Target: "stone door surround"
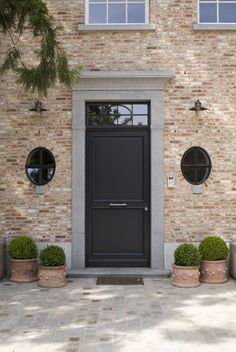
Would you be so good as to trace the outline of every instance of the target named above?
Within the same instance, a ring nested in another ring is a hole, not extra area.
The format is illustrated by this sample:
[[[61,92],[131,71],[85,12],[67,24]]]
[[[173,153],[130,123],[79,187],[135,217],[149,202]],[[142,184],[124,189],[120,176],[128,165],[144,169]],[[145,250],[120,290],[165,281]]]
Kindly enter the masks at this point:
[[[86,128],[85,103],[91,101],[113,101],[134,101],[149,101],[151,106],[151,217],[151,269],[164,270],[164,184],[163,180],[164,166],[164,159],[163,154],[164,144],[163,140],[164,134],[164,90],[166,82],[175,75],[170,71],[83,71],[80,77],[78,84],[73,88],[72,103],[72,270],[85,270],[85,136]]]

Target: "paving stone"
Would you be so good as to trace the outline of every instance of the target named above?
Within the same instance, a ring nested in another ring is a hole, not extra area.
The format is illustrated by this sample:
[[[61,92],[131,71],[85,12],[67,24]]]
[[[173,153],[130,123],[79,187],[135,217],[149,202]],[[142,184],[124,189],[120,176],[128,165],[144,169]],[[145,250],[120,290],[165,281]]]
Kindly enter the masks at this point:
[[[103,290],[96,287],[95,280],[89,281],[89,286],[79,279],[75,279],[66,288],[55,290],[42,290],[35,288],[35,284],[6,286],[3,280],[0,284],[1,295],[0,318],[0,334],[1,338],[0,347],[0,352],[124,352],[216,352],[220,351],[231,352],[235,351],[236,339],[236,315],[231,313],[236,311],[236,281],[231,281],[223,285],[214,285],[214,291],[211,285],[203,285],[193,290],[182,290],[171,286],[169,279],[157,280],[145,279],[145,285],[136,289],[123,286],[110,286]],[[89,300],[83,299],[89,288]]]

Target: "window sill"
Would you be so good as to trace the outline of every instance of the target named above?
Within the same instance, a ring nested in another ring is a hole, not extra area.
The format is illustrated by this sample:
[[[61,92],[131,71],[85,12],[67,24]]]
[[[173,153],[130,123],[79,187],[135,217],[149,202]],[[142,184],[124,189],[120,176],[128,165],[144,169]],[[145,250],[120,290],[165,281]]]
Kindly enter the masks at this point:
[[[227,31],[232,30],[232,31],[236,30],[236,24],[194,24],[193,26],[193,30],[198,30],[202,31],[202,30],[219,31]]]
[[[79,25],[78,28],[79,32],[83,32],[100,31],[118,31],[116,32],[125,31],[155,31],[155,26],[152,24],[129,25],[126,24],[124,25]]]

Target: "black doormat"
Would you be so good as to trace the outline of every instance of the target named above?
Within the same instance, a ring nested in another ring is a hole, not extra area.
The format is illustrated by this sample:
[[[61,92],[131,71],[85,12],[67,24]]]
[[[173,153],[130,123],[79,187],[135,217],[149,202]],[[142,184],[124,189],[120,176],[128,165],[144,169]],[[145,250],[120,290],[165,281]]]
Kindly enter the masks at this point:
[[[126,277],[106,276],[100,276],[102,277],[97,277],[96,285],[144,285],[143,279],[141,276],[131,277]]]

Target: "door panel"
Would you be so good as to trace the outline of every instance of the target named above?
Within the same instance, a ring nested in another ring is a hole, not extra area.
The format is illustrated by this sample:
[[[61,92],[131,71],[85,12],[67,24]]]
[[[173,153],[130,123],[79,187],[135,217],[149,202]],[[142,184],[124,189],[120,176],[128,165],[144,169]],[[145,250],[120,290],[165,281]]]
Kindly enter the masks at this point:
[[[143,179],[142,171],[143,167],[143,160],[142,151],[143,139],[141,136],[127,137],[117,135],[119,136],[95,136],[93,142],[94,187],[94,201],[101,200],[121,200],[123,199],[142,200],[142,193],[143,189],[142,185]]]
[[[150,155],[149,148],[149,129],[139,129],[115,130],[109,129],[103,130],[87,129],[86,160],[86,240],[87,266],[128,266],[149,266],[150,244],[149,233],[150,209],[150,176],[149,171],[150,167],[149,160]]]
[[[93,242],[92,255],[112,255],[114,254],[119,255],[136,253],[137,254],[142,255],[143,245],[143,209],[95,209],[93,212]]]

